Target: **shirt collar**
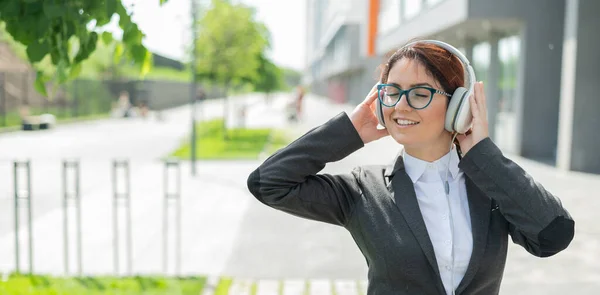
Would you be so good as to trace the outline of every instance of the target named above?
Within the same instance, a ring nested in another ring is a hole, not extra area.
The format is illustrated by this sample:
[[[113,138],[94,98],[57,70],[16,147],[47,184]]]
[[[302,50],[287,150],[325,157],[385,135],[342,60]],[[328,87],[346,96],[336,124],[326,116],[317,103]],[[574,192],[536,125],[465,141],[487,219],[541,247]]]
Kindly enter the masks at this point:
[[[408,154],[403,150],[400,155],[404,163],[404,167],[406,172],[414,184],[418,181],[428,168],[431,165],[441,172],[445,172],[449,164],[450,175],[454,180],[458,176],[459,170],[458,166],[459,158],[456,150],[454,146],[453,146],[452,150],[437,160],[432,162],[429,162],[419,159]],[[448,159],[450,161],[448,164]]]

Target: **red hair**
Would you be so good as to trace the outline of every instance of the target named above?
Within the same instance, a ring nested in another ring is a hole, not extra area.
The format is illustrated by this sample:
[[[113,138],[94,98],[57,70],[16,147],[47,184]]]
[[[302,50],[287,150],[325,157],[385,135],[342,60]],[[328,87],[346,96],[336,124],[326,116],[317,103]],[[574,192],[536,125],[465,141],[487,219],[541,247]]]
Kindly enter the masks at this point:
[[[453,54],[447,50],[434,44],[422,42],[418,42],[411,45],[402,47],[396,51],[391,55],[386,63],[382,65],[380,83],[386,83],[389,75],[390,70],[397,61],[403,58],[407,58],[417,61],[424,66],[429,74],[441,84],[442,90],[448,93],[453,93],[459,87],[464,86],[465,81],[464,68],[462,62]]]

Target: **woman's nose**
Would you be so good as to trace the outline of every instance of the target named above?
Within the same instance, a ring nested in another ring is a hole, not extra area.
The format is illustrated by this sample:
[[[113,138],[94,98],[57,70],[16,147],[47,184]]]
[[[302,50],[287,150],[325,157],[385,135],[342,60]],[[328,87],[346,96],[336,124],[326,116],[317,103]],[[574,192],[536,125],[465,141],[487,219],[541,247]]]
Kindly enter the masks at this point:
[[[404,93],[400,98],[400,99],[395,106],[395,109],[399,111],[410,111],[411,109],[410,105],[408,104],[407,97]]]

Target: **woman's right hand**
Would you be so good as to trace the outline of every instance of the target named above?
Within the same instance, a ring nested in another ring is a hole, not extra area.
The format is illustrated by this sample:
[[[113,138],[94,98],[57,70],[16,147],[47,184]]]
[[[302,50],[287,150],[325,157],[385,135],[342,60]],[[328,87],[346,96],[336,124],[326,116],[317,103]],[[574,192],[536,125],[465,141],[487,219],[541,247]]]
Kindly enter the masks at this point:
[[[358,105],[353,111],[350,117],[353,124],[364,144],[377,140],[388,135],[389,135],[387,129],[377,129],[378,120],[375,114],[377,99],[377,88],[376,84],[370,91],[363,102]]]

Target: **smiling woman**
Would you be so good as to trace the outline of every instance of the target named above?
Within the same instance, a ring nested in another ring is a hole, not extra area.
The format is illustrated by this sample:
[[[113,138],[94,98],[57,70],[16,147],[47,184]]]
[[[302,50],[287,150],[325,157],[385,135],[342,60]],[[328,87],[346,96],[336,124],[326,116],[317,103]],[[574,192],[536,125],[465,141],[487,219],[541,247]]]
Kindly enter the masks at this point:
[[[464,69],[460,60],[445,49],[429,43],[418,43],[409,48],[405,47],[395,53],[383,67],[381,78],[381,82],[391,86],[379,89],[378,93],[385,106],[383,110],[386,121],[391,122],[399,120],[406,120],[417,124],[398,124],[387,128],[390,135],[399,143],[403,145],[407,153],[423,158],[425,154],[431,154],[433,158],[428,160],[432,161],[440,157],[447,152],[452,135],[444,129],[445,114],[449,101],[450,94],[465,84]],[[398,92],[402,89],[406,89],[406,92]]]
[[[424,40],[411,43],[397,50],[384,66],[380,81],[350,115],[342,113],[302,136],[267,159],[248,176],[247,187],[257,200],[271,207],[293,215],[341,226],[348,230],[364,255],[368,265],[369,284],[367,294],[498,294],[507,257],[509,238],[532,255],[539,257],[553,256],[568,247],[574,237],[574,221],[559,199],[537,182],[523,169],[505,156],[488,136],[486,100],[482,83],[475,83],[474,73],[461,53],[449,44],[433,40]],[[328,163],[340,161],[368,143],[389,135],[394,138],[400,150],[395,160],[387,165],[370,165],[357,167],[348,173],[336,174],[319,173]],[[454,118],[470,118],[461,112],[470,113],[473,119],[458,120]],[[463,128],[471,121],[471,133]],[[465,86],[465,73],[469,82]],[[459,142],[453,144],[454,135]]]

